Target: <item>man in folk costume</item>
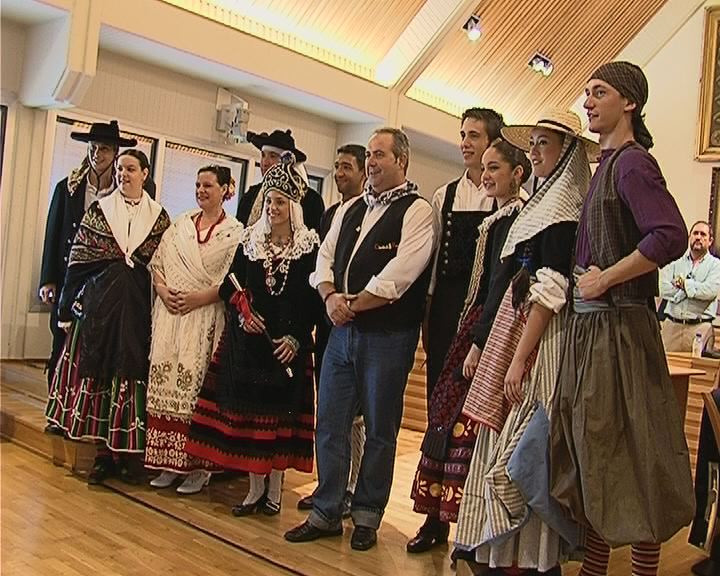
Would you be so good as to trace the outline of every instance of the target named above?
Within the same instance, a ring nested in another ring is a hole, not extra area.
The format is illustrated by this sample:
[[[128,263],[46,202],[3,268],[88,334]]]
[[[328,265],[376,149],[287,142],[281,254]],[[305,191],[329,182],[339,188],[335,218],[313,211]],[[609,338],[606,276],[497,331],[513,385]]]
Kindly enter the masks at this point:
[[[318,232],[321,243],[327,235],[339,208],[362,194],[366,180],[365,173],[365,147],[357,144],[346,144],[337,149],[334,165],[334,178],[338,191],[341,195],[341,200],[330,207],[323,214]],[[353,422],[351,437],[351,466],[349,479],[343,502],[343,518],[350,517],[350,507],[358,479],[365,441],[365,427],[362,415],[358,414]],[[315,337],[315,369],[316,385],[319,385],[322,360],[329,336],[331,324],[323,309],[316,328]],[[312,493],[298,501],[298,510],[311,510],[313,506],[313,497]]]
[[[675,201],[668,191],[657,162],[648,152],[654,142],[643,120],[642,109],[648,99],[648,81],[639,66],[626,62],[611,62],[595,70],[586,86],[586,107],[590,130],[599,134],[602,152],[599,168],[593,177],[578,228],[573,310],[569,320],[551,416],[551,493],[572,516],[587,527],[585,560],[580,575],[606,575],[610,548],[632,543],[632,573],[638,576],[656,575],[661,544],[692,520],[694,506],[688,453],[675,394],[669,374],[654,308],[658,287],[658,269],[683,255],[688,233]]]
[[[45,234],[40,279],[39,296],[43,303],[51,305],[50,330],[52,334],[52,349],[47,365],[47,375],[49,388],[67,333],[58,326],[58,299],[63,286],[72,242],[85,212],[93,202],[110,194],[114,188],[114,162],[120,147],[132,147],[138,144],[136,140],[121,137],[117,121],[108,123],[93,123],[89,132],[72,131],[70,136],[74,140],[87,143],[87,153],[81,164],[55,186],[49,209]],[[45,431],[58,432],[58,428],[49,424]]]
[[[413,364],[428,283],[433,246],[432,208],[417,192],[417,186],[406,179],[410,151],[407,136],[396,128],[381,128],[374,132],[368,143],[366,170],[368,181],[364,195],[342,207],[321,247],[312,281],[325,303],[327,313],[334,324],[324,356],[319,392],[316,443],[319,478],[313,501],[314,507],[307,520],[284,535],[288,541],[301,542],[342,534],[342,502],[350,465],[350,430],[359,406],[365,420],[367,436],[358,482],[351,508],[354,526],[350,547],[356,550],[368,550],[376,544],[376,533],[388,501],[392,482],[396,444],[403,408],[403,395],[409,372]]]
[[[307,184],[308,178],[303,164],[307,159],[306,154],[297,148],[290,129],[284,131],[276,130],[269,134],[265,132],[260,133],[248,132],[247,137],[249,142],[261,151],[261,157],[260,168],[262,177],[273,166],[279,163],[284,152],[291,152],[296,160],[295,169],[303,178]],[[245,226],[251,226],[260,219],[263,207],[263,199],[260,193],[262,182],[249,187],[238,203],[236,218]],[[309,188],[301,202],[303,213],[304,222],[308,229],[318,230],[324,210],[324,206],[321,196]]]
[[[500,130],[504,124],[502,116],[493,110],[482,108],[472,108],[465,111],[461,120],[461,152],[466,170],[461,177],[442,186],[434,193],[432,200],[435,230],[439,239],[428,296],[427,322],[423,326],[423,342],[427,357],[426,373],[427,385],[426,397],[428,405],[452,341],[456,333],[471,275],[479,226],[486,216],[492,214],[495,204],[493,198],[488,197],[481,183],[483,154],[491,142],[500,137]]]

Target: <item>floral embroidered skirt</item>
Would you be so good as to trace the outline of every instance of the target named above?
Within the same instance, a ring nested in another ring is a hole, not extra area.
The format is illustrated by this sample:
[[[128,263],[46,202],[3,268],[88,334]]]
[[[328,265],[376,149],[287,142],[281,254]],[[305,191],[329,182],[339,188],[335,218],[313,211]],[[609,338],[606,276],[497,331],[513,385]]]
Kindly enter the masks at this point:
[[[457,522],[460,504],[479,428],[479,424],[464,416],[460,416],[453,428],[449,443],[447,456],[444,461],[436,460],[425,455],[421,457],[413,484],[411,497],[414,501],[413,511],[438,518],[444,522]]]
[[[57,365],[46,407],[46,417],[65,431],[69,438],[76,440],[95,440],[105,444],[112,451],[120,452],[143,453],[145,448],[145,416],[146,382],[142,380],[83,378],[78,373],[80,325],[75,321],[66,340],[61,357]]]
[[[213,472],[222,471],[219,467],[208,461],[190,456],[185,450],[192,414],[196,404],[203,373],[185,368],[181,363],[166,361],[151,364],[147,396],[147,426],[145,460],[146,468],[170,471],[183,474],[198,470]]]

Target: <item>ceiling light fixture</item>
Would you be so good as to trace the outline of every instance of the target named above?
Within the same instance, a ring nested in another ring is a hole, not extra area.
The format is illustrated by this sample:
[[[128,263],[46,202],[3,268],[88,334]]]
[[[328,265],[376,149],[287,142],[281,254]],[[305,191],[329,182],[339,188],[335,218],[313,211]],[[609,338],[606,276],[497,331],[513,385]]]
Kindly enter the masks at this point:
[[[463,27],[467,34],[469,40],[475,42],[481,37],[482,33],[480,17],[476,15],[471,15],[470,17]]]
[[[534,54],[530,61],[528,62],[528,66],[534,71],[541,74],[545,77],[547,77],[551,75],[554,69],[553,63],[548,57],[543,55],[538,52]]]

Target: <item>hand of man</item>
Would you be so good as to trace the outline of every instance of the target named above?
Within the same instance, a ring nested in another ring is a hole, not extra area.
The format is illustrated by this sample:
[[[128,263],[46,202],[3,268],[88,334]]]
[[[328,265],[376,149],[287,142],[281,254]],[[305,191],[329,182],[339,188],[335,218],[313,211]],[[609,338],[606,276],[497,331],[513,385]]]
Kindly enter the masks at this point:
[[[607,291],[608,287],[605,282],[601,270],[596,266],[590,266],[584,274],[580,275],[577,281],[577,286],[581,296],[585,300],[591,300],[599,298],[601,296]]]
[[[56,299],[57,287],[55,283],[49,283],[42,286],[39,291],[39,296],[41,300],[44,304],[55,303]]]
[[[335,292],[326,299],[326,313],[335,326],[341,326],[351,321],[355,318],[355,314],[350,308],[350,303],[358,296]]]
[[[686,279],[681,276],[679,276],[674,280],[673,284],[679,289],[684,290],[684,286],[685,280]]]

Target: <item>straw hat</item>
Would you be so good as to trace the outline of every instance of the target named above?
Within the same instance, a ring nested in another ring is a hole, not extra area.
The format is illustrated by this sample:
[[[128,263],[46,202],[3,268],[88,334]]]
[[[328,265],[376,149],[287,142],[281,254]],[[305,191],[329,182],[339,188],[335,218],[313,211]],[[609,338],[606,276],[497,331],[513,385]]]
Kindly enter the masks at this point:
[[[585,144],[587,154],[589,161],[596,161],[600,155],[600,146],[595,142],[582,136],[582,128],[580,119],[576,113],[555,108],[543,113],[535,125],[516,125],[506,126],[501,129],[502,137],[514,146],[529,153],[529,142],[532,130],[536,128],[545,128],[563,134],[567,134],[581,141]]]

